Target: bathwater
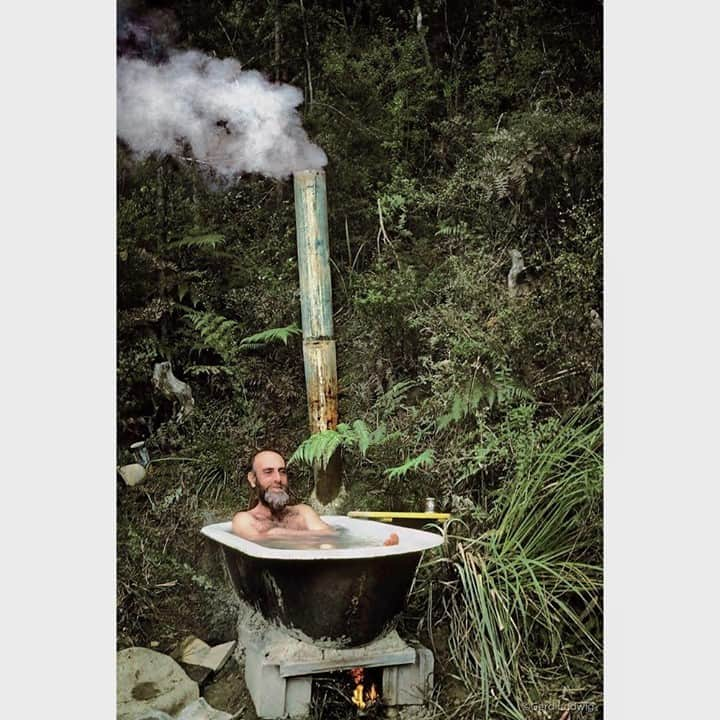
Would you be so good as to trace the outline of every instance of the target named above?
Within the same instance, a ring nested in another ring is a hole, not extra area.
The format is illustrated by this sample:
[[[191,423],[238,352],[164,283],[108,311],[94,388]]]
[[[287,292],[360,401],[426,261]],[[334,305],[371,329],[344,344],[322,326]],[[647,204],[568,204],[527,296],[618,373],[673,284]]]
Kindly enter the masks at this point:
[[[253,541],[267,548],[307,550],[344,549],[383,546],[385,541],[393,530],[388,528],[387,534],[380,537],[371,537],[362,535],[356,531],[352,532],[346,527],[338,526],[333,526],[334,534],[317,534],[309,531],[302,536],[283,538],[270,538]]]

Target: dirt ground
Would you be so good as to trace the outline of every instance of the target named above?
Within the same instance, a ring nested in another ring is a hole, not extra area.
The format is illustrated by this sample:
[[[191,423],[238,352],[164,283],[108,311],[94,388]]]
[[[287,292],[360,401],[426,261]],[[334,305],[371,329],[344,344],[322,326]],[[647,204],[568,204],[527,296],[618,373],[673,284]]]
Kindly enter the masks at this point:
[[[245,685],[243,674],[244,670],[235,659],[231,658],[211,680],[205,683],[201,689],[201,694],[212,707],[236,715],[238,719],[249,720],[257,720],[257,716],[249,693]]]

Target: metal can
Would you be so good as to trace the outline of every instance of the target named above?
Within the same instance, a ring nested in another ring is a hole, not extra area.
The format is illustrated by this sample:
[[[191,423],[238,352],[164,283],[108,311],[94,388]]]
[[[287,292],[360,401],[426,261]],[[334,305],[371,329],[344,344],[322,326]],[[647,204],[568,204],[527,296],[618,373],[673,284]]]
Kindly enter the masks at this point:
[[[431,497],[429,497],[425,499],[425,512],[430,513],[436,512],[435,511],[435,499]]]

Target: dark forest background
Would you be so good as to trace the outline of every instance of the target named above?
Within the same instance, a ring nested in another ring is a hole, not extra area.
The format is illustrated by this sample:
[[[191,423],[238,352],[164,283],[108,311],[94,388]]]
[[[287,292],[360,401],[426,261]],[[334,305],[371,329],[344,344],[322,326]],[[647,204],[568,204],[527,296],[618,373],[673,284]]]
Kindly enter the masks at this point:
[[[303,121],[310,138],[325,150],[341,419],[358,430],[346,436],[343,450],[348,509],[418,510],[433,495],[438,509],[453,513],[445,549],[422,567],[401,632],[435,649],[437,717],[532,717],[528,704],[541,701],[592,701],[601,713],[602,661],[602,162],[602,3],[533,0],[458,2],[311,2],[212,0],[206,2],[122,3],[118,9],[118,52],[160,62],[171,49],[195,48],[304,89]],[[117,160],[117,465],[135,462],[129,445],[144,440],[153,460],[144,483],[132,488],[117,480],[117,647],[159,642],[164,651],[190,632],[215,642],[233,638],[233,600],[220,560],[202,541],[198,529],[248,505],[245,470],[254,448],[273,444],[289,456],[308,435],[303,372],[292,182],[247,175],[230,187],[209,182],[193,163],[173,156],[137,162],[119,142]],[[193,414],[177,420],[177,408],[152,387],[153,366],[166,359],[193,391]],[[311,470],[297,462],[291,466],[294,495],[303,501],[313,487]],[[141,38],[125,31],[128,20],[147,29]],[[523,266],[509,287],[513,258]]]

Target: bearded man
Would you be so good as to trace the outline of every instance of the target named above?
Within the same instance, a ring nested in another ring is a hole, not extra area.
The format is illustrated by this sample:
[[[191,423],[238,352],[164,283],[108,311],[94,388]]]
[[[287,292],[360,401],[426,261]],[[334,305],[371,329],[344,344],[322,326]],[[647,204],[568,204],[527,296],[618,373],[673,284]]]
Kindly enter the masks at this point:
[[[248,540],[259,541],[270,539],[308,538],[315,535],[322,536],[334,535],[336,531],[321,519],[311,507],[305,504],[289,505],[287,470],[283,456],[272,450],[262,450],[254,455],[251,462],[251,468],[247,475],[248,482],[257,494],[257,504],[250,510],[236,513],[232,521],[232,530],[235,534]],[[385,544],[389,545],[398,543],[397,533],[391,533]]]

